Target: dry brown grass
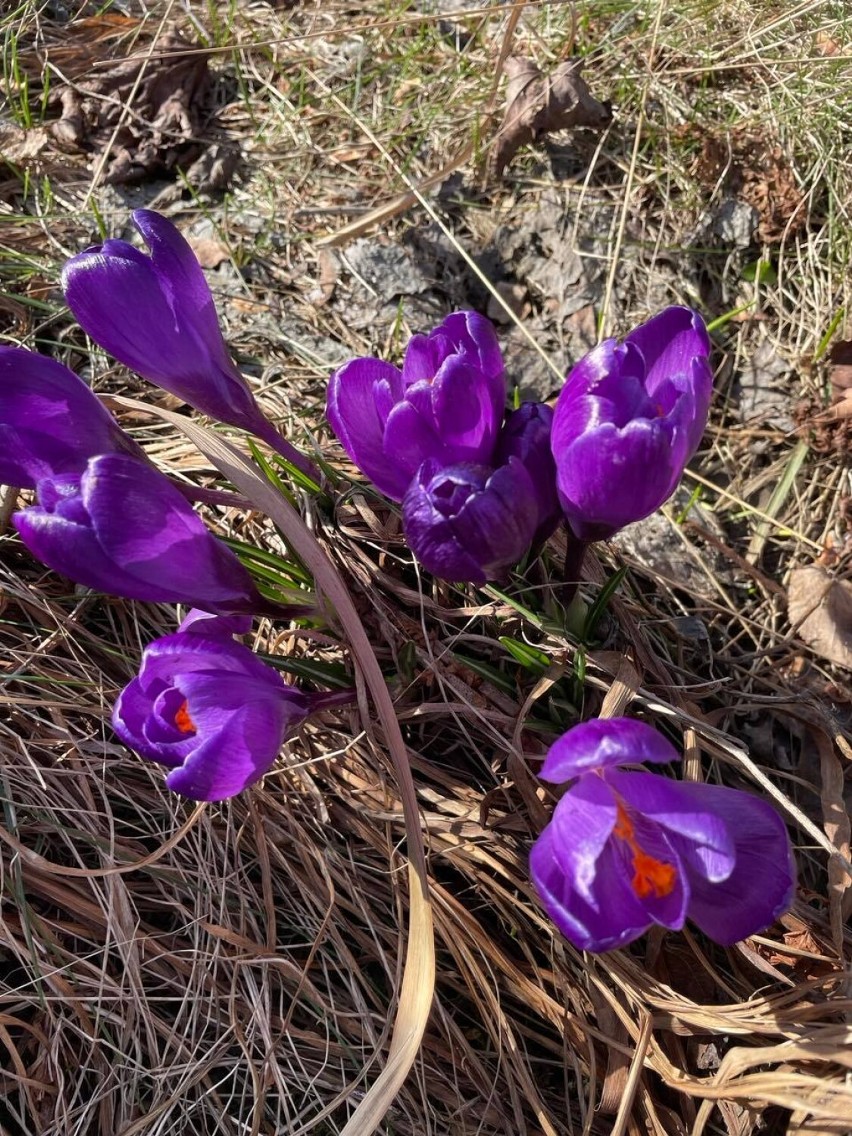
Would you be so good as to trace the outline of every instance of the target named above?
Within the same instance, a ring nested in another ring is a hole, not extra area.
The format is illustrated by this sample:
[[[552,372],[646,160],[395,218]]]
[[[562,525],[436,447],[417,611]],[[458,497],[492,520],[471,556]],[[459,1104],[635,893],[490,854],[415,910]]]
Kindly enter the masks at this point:
[[[848,906],[848,677],[807,652],[785,614],[786,572],[829,546],[845,571],[847,470],[838,452],[815,452],[776,424],[739,418],[736,382],[764,340],[790,364],[780,405],[824,397],[819,343],[849,296],[849,107],[842,102],[852,42],[842,5],[680,2],[639,11],[631,3],[480,5],[441,19],[432,4],[175,5],[165,0],[128,29],[103,26],[114,51],[127,35],[144,55],[165,17],[204,31],[235,97],[222,99],[215,130],[244,147],[242,173],[225,200],[164,191],[159,202],[183,224],[208,217],[240,270],[211,273],[231,343],[257,379],[264,407],[298,439],[345,468],[322,420],[324,382],[336,351],[396,353],[424,309],[376,299],[345,258],[318,243],[451,165],[470,146],[464,189],[426,200],[445,245],[479,258],[501,224],[527,217],[555,194],[583,241],[591,225],[601,244],[584,254],[600,276],[596,315],[610,333],[671,299],[695,303],[714,316],[750,305],[718,331],[718,397],[706,445],[659,527],[675,574],[635,550],[602,549],[587,567],[584,593],[592,601],[618,564],[630,568],[594,637],[584,645],[542,616],[548,573],[563,552],[556,538],[543,564],[503,593],[432,584],[412,571],[393,509],[344,483],[333,507],[302,500],[304,515],[349,592],[390,687],[408,767],[393,766],[396,727],[380,721],[364,690],[358,709],[307,726],[263,785],[226,805],[195,808],[163,791],[161,774],[114,743],[108,713],[148,641],[174,627],[174,612],[82,593],[34,563],[10,534],[0,540],[4,714],[0,721],[0,1131],[5,1136],[233,1136],[341,1132],[378,1078],[432,991],[403,989],[403,973],[429,975],[424,918],[411,929],[412,864],[423,849],[435,944],[434,1000],[414,1065],[379,1129],[395,1135],[848,1133],[852,1111]],[[777,926],[728,951],[693,933],[648,936],[628,951],[584,957],[553,932],[531,892],[526,855],[553,802],[534,775],[550,735],[575,719],[628,708],[685,740],[685,774],[770,794],[789,820],[802,878],[796,906]],[[104,188],[97,154],[59,153],[30,123],[0,188],[1,316],[7,336],[92,370],[98,390],[138,396],[141,385],[88,348],[61,310],[54,286],[60,261],[96,233],[89,202],[118,233],[137,198]],[[496,65],[511,33],[513,47],[550,66],[573,45],[587,54],[593,92],[617,104],[610,131],[522,154],[502,185],[482,190],[474,166],[485,154]],[[3,18],[11,110],[38,109],[44,45],[64,72],[94,36],[58,28],[43,5],[25,3]],[[259,625],[257,647],[277,659],[317,659],[361,674],[364,650],[337,621],[318,633]],[[163,467],[206,480],[214,465],[171,426],[125,407],[118,412]],[[756,205],[761,228],[748,254],[697,232],[727,194]],[[283,542],[262,514],[219,510],[207,518],[224,534],[280,551]],[[469,268],[444,269],[438,257],[427,263],[435,312],[476,295]],[[546,353],[558,373],[572,360],[545,300],[528,284],[526,326],[547,330]],[[379,226],[391,245],[407,249],[428,224],[417,200]],[[551,660],[541,675],[518,666],[497,636],[532,642]],[[750,283],[742,269],[757,254],[771,262],[776,278]]]

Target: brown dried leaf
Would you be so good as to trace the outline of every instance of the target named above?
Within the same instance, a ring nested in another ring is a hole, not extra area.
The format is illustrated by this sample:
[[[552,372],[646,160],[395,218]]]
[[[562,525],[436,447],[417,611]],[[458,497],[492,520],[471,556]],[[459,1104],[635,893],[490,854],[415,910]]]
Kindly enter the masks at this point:
[[[836,579],[821,566],[797,568],[791,572],[788,588],[788,613],[790,622],[798,635],[814,652],[824,659],[852,670],[852,581]]]
[[[829,364],[828,374],[832,392],[835,400],[842,398],[847,391],[852,387],[852,340],[841,340],[834,343],[828,354]]]
[[[204,99],[211,81],[207,53],[172,30],[157,41],[150,54],[134,54],[97,71],[94,76],[58,89],[63,114],[51,129],[55,138],[64,148],[91,146],[97,150],[112,146],[104,179],[111,184],[135,182],[178,166],[185,169],[202,151],[198,139],[203,127]]]
[[[212,269],[231,258],[230,250],[221,242],[215,238],[195,237],[189,237],[188,241],[202,267]]]
[[[532,60],[509,56],[505,63],[505,71],[508,77],[505,117],[496,137],[491,164],[494,173],[500,177],[519,148],[548,133],[564,129],[584,126],[603,130],[612,120],[611,104],[596,101],[580,74],[584,62],[578,57],[561,64],[548,76],[544,75]]]

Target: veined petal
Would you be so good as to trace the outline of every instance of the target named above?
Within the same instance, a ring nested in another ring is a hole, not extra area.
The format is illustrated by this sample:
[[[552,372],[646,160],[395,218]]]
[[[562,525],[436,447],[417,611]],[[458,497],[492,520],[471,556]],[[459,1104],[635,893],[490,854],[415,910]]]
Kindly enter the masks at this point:
[[[668,763],[681,760],[673,745],[661,733],[645,723],[631,718],[622,718],[592,719],[571,728],[551,746],[540,773],[542,779],[555,783],[563,783],[590,770],[645,763]]]
[[[699,314],[691,309],[679,306],[671,306],[637,327],[625,338],[625,343],[632,345],[640,351],[645,363],[645,383],[648,393],[652,398],[658,386],[675,375],[687,375],[690,371],[693,360],[699,357],[707,358],[710,351],[710,342],[704,322]]]
[[[719,786],[691,784],[683,786],[706,807],[713,808],[724,821],[734,840],[736,862],[733,871],[719,883],[710,879],[705,861],[682,838],[676,841],[690,879],[691,896],[687,916],[717,943],[729,945],[765,929],[789,908],[795,894],[796,869],[788,834],[782,818],[769,803],[742,791]]]
[[[600,952],[623,947],[644,933],[652,924],[652,919],[635,897],[609,844],[598,858],[593,902],[586,901],[576,889],[575,882],[560,864],[558,841],[552,825],[547,825],[533,846],[530,855],[530,867],[532,879],[547,912],[564,936],[578,949]]]
[[[402,499],[412,475],[400,470],[396,462],[388,458],[385,449],[386,421],[393,411],[388,394],[400,385],[399,369],[379,359],[361,358],[350,361],[332,375],[328,392],[327,415],[334,431],[350,458],[376,485],[385,494],[395,500]],[[384,403],[384,418],[377,404],[377,391],[379,403]]]
[[[638,771],[620,772],[610,769],[606,774],[607,782],[618,796],[629,804],[633,811],[646,817],[669,832],[680,857],[699,871],[709,881],[718,882],[729,877],[734,868],[736,860],[735,839],[727,822],[714,805],[712,795],[707,794],[707,786],[672,780],[654,773]]]
[[[649,515],[667,499],[672,483],[682,471],[672,463],[671,433],[659,419],[649,420],[641,417],[621,429],[608,424],[588,430],[556,457],[558,474],[557,487],[564,514],[575,536],[580,540],[589,541],[607,538],[626,525]]]

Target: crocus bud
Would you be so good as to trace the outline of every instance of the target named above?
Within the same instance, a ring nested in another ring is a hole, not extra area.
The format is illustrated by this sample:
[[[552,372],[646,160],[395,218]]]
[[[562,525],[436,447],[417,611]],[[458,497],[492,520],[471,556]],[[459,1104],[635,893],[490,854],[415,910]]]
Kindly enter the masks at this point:
[[[531,876],[546,909],[562,933],[579,949],[603,952],[629,943],[654,925],[679,930],[689,918],[713,940],[727,946],[764,929],[790,906],[797,874],[784,821],[769,803],[739,790],[700,783],[678,782],[656,773],[620,769],[639,762],[666,763],[680,759],[669,741],[647,724],[624,718],[586,722],[570,730],[551,747],[541,772],[543,779],[559,783],[577,778],[558,803],[552,817],[531,850]]]
[[[84,381],[58,361],[22,348],[0,346],[0,483],[33,489],[41,478],[81,473],[90,458],[99,454],[122,452],[143,458],[142,451],[121,428]]]
[[[670,307],[632,331],[621,345],[614,338],[603,341],[572,369],[556,403],[551,442],[556,465],[558,495],[569,526],[578,539],[585,542],[608,538],[624,526],[650,514],[670,496],[701,439],[705,427],[712,390],[712,373],[708,358],[711,343],[700,315],[685,307]]]
[[[554,411],[545,403],[526,402],[508,415],[499,436],[495,458],[495,465],[504,465],[512,457],[517,458],[528,472],[536,492],[538,507],[537,525],[533,540],[534,544],[542,541],[552,534],[562,517],[562,513],[556,489],[556,468],[550,444]]]
[[[26,547],[50,568],[85,586],[133,599],[169,603],[189,603],[215,613],[249,612],[263,605],[249,574],[231,551],[207,530],[180,491],[151,465],[122,454],[109,454],[91,458],[82,474],[43,478],[37,485],[38,504],[13,515],[13,521]]]
[[[69,308],[90,337],[122,363],[210,417],[256,433],[266,433],[266,422],[248,387],[229,356],[220,329],[210,289],[192,249],[174,225],[158,213],[140,208],[132,213],[133,222],[150,249],[149,255],[125,241],[110,239],[68,260],[62,271],[62,285]]]
[[[537,521],[539,500],[529,475],[518,459],[513,459],[496,470],[481,466],[463,464],[442,468],[436,461],[427,461],[417,472],[403,500],[403,526],[409,546],[421,564],[435,576],[452,581],[482,584],[503,577],[508,569],[520,560],[530,545]]]
[[[169,768],[167,788],[198,801],[218,801],[232,796],[259,780],[272,766],[283,743],[308,715],[311,699],[285,683],[277,671],[262,662],[248,648],[220,634],[208,636],[198,632],[178,632],[155,641],[145,648],[139,674],[120,694],[113,713],[113,726],[120,739],[137,753]]]
[[[455,312],[430,334],[414,336],[407,347],[402,370],[377,358],[361,358],[350,361],[332,375],[329,386],[327,414],[334,431],[351,459],[379,490],[395,501],[401,501],[420,465],[429,458],[446,467],[460,462],[491,465],[505,404],[504,366],[492,323],[476,312]]]

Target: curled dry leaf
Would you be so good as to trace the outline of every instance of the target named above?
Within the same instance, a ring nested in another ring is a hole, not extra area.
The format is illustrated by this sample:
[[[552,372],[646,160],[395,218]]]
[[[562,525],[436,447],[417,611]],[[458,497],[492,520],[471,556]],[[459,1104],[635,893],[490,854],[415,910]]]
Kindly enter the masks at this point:
[[[852,670],[852,581],[837,579],[822,566],[810,566],[792,570],[788,587],[788,613],[790,622],[797,635],[821,658]]]
[[[612,121],[611,103],[596,101],[580,74],[584,62],[579,57],[558,65],[550,75],[544,75],[532,60],[510,56],[504,64],[508,79],[505,116],[495,140],[490,170],[500,177],[519,148],[548,133],[564,129],[584,126],[602,130]]]
[[[849,392],[852,388],[852,340],[839,340],[831,348],[828,355],[829,363],[828,373],[832,394],[836,401],[848,396]]]
[[[114,184],[132,183],[193,162],[203,148],[199,140],[203,127],[205,99],[211,84],[207,52],[172,30],[163,35],[148,52],[136,53],[93,71],[73,84],[61,85],[56,93],[61,106],[61,117],[51,127],[55,139],[64,149],[89,147],[99,152],[109,145],[110,157],[104,180]]]

